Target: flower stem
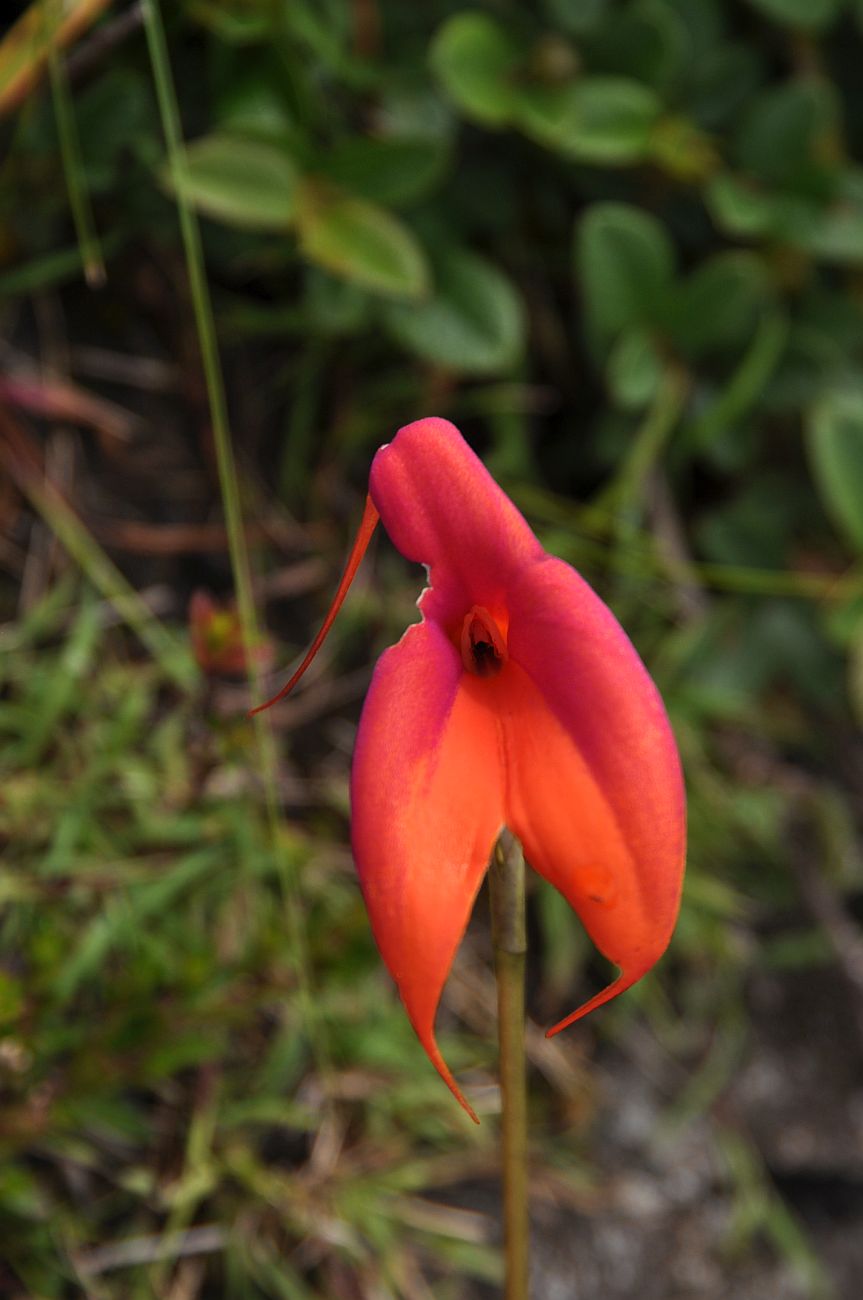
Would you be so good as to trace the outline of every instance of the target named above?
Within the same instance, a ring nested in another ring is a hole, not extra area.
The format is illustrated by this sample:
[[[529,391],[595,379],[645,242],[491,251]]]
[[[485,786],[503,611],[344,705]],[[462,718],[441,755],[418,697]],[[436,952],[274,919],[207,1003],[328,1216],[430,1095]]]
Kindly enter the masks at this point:
[[[524,861],[521,847],[505,832],[497,844],[489,875],[493,940],[497,984],[501,1093],[501,1117],[505,1267],[505,1300],[528,1300],[528,1245],[527,1114],[526,1108],[524,983],[526,947]]]

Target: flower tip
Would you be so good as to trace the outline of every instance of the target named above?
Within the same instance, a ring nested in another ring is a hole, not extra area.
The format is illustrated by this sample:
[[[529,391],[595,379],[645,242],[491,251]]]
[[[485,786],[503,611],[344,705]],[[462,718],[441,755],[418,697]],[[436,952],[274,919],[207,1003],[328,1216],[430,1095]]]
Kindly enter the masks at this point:
[[[445,1081],[456,1099],[460,1105],[470,1118],[476,1125],[480,1125],[480,1119],[470,1104],[462,1093],[453,1079],[443,1076]]]
[[[442,1056],[433,1035],[419,1033],[420,1041],[427,1055],[442,1079],[445,1083],[461,1106],[475,1124],[480,1125],[480,1119],[459,1088],[450,1070]]]
[[[559,1022],[546,1031],[545,1038],[552,1038],[563,1030],[614,998],[637,982],[646,973],[645,969],[633,974],[622,971],[620,975],[601,991]]]
[[[286,685],[279,690],[273,697],[253,707],[247,711],[247,717],[251,718],[260,713],[267,710],[289,693],[298,678],[299,674],[295,674]]]
[[[480,1119],[458,1086],[439,1054],[431,1057],[432,1061],[444,1081],[460,1105],[474,1123],[480,1125]]]
[[[321,627],[299,666],[284,686],[271,699],[251,709],[248,714],[249,718],[267,709],[290,693],[314,659],[327,636],[352,583],[380,517],[370,495],[367,495],[361,522],[343,574],[329,610]]]
[[[467,1101],[456,1091],[456,1097],[459,1102],[470,1118],[476,1125],[480,1125],[480,1119]]]

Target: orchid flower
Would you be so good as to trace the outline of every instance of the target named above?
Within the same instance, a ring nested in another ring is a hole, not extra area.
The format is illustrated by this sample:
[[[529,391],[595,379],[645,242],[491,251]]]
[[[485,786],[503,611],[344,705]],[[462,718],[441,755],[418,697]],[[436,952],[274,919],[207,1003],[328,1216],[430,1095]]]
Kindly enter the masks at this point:
[[[554,1034],[639,981],[667,948],[678,911],[685,857],[685,801],[677,749],[660,696],[634,648],[608,608],[568,564],[546,553],[524,519],[450,422],[430,417],[407,425],[373,457],[366,507],[354,548],[327,618],[300,667],[275,700],[288,692],[308,667],[337,615],[379,518],[399,552],[427,568],[428,584],[417,602],[422,617],[378,660],[361,714],[351,773],[351,842],[374,937],[425,1052],[461,1104],[475,1118],[435,1043],[434,1022],[441,993],[499,834],[506,826],[521,843],[528,863],[567,899],[598,949],[621,970],[615,980],[547,1032]]]

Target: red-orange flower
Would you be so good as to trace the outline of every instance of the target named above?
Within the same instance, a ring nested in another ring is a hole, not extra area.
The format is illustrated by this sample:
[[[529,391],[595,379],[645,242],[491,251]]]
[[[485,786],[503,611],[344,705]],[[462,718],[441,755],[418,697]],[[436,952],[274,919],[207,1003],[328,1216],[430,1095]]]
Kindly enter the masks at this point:
[[[465,1109],[472,1113],[437,1048],[433,1024],[441,993],[496,840],[504,825],[521,841],[528,863],[563,894],[602,953],[621,969],[616,980],[548,1032],[555,1033],[636,982],[665,951],[677,916],[685,857],[685,800],[677,750],[660,696],[630,642],[610,611],[571,567],[546,553],[521,515],[449,422],[428,417],[405,427],[373,459],[366,511],[350,561],[325,624],[284,694],[304,671],[336,616],[379,516],[400,553],[428,567],[429,584],[418,602],[422,617],[377,663],[360,720],[351,776],[352,846],[375,939],[427,1054]]]

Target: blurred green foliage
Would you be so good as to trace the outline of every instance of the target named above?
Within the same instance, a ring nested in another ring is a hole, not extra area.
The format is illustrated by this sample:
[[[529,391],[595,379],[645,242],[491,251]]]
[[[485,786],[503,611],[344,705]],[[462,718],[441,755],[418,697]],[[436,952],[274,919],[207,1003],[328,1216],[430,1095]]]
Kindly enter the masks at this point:
[[[833,962],[830,939],[802,903],[793,864],[804,852],[843,902],[859,903],[863,877],[855,837],[863,683],[863,121],[859,60],[863,5],[852,0],[549,0],[528,4],[321,0],[188,0],[163,6],[185,133],[182,189],[200,217],[238,447],[244,448],[249,357],[266,428],[251,451],[275,501],[312,520],[358,500],[371,452],[403,422],[431,412],[456,419],[554,551],[576,564],[613,605],[658,679],[679,735],[691,796],[691,862],[681,923],[667,963],[590,1032],[622,1040],[637,1014],[692,1073],[681,1110],[705,1112],[736,1070],[745,1039],[742,986],[752,969]],[[225,1248],[236,1295],[311,1295],[285,1253],[323,1215],[333,1252],[384,1294],[410,1296],[412,1259],[427,1250],[426,1228],[404,1232],[392,1209],[395,1193],[447,1181],[440,1164],[466,1143],[460,1121],[384,990],[344,850],[344,760],[283,829],[289,872],[301,874],[313,985],[351,1112],[353,1163],[309,1189],[291,1173],[321,1104],[313,1034],[296,1023],[295,974],[283,952],[280,873],[248,775],[248,739],[106,632],[83,551],[85,580],[5,627],[1,831],[11,844],[0,875],[5,1126],[0,1205],[19,1247],[9,1261],[31,1294],[59,1298],[75,1286],[75,1259],[100,1241],[247,1219]],[[0,184],[0,314],[6,335],[26,347],[32,301],[59,293],[88,337],[171,348],[138,326],[138,263],[179,268],[177,213],[145,43],[136,30],[69,78],[82,174],[109,272],[104,296],[83,294],[52,97],[43,86],[4,127],[6,158]],[[539,892],[533,908],[541,945],[533,1009],[550,1020],[572,1008],[590,961],[558,899]],[[376,649],[400,635],[416,594],[392,559],[380,558],[378,587],[343,625]],[[775,1211],[745,1151],[733,1149],[760,1230]],[[495,1271],[483,1247],[451,1237],[434,1247],[482,1277]],[[300,726],[286,740],[287,762],[304,770],[321,742]],[[491,1045],[453,1034],[454,1065],[491,1061]],[[105,1295],[150,1295],[161,1279],[139,1268]],[[566,1127],[571,1096],[542,1099],[548,1131]],[[770,1238],[805,1256],[783,1209]],[[486,1125],[471,1153],[488,1160]],[[580,1135],[566,1149],[577,1172]]]
[[[775,444],[805,424],[808,474],[782,512],[785,538],[802,537],[821,508],[857,547],[861,424],[857,352],[863,332],[858,273],[863,257],[863,174],[856,161],[863,117],[855,96],[857,66],[847,52],[859,35],[859,5],[784,1],[642,0],[459,8],[437,3],[407,14],[395,5],[237,3],[197,0],[168,14],[188,143],[183,171],[186,194],[207,221],[207,247],[220,320],[297,349],[338,348],[391,370],[401,349],[407,368],[389,411],[371,401],[382,437],[395,413],[416,407],[423,369],[551,385],[554,423],[574,390],[579,420],[553,466],[576,483],[609,468],[674,367],[686,380],[673,466],[710,475],[723,517],[735,520],[735,492],[771,465],[784,472]],[[110,250],[176,239],[168,176],[146,60],[134,42],[80,81],[73,99],[86,184]],[[2,196],[7,290],[37,289],[75,274],[75,255],[60,253],[69,236],[68,202],[57,180],[57,137],[50,96],[28,101],[15,127]],[[704,559],[763,562],[761,537],[731,555],[714,525]],[[512,468],[530,470],[530,453],[523,449]],[[596,400],[595,381],[603,382],[611,408]]]

